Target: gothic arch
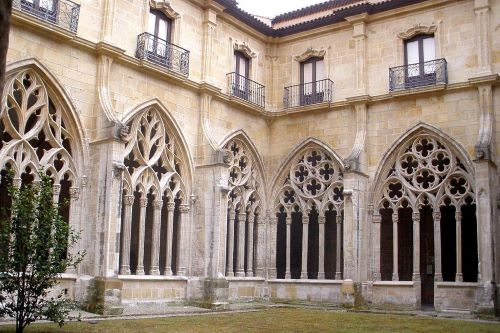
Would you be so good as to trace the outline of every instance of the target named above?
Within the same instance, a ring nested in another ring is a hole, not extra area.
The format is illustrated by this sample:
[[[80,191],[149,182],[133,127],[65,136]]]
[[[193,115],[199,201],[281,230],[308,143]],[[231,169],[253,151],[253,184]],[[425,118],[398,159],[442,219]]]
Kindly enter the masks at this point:
[[[183,195],[187,198],[192,194],[192,185],[194,182],[194,162],[186,140],[180,127],[175,119],[161,101],[156,98],[152,99],[137,105],[131,109],[125,112],[121,123],[129,125],[132,119],[135,118],[138,114],[147,110],[155,110],[161,118],[165,127],[169,135],[175,139],[177,149],[180,149],[181,154],[179,154],[183,161],[184,172],[182,173]]]
[[[332,170],[336,177],[333,183],[341,183],[344,163],[340,156],[326,144],[315,138],[309,137],[303,141],[288,153],[271,182],[272,186],[270,202],[272,206],[273,212],[280,206],[279,200],[279,194],[294,187],[292,184],[285,185],[284,182],[291,172],[290,168],[296,163],[298,158],[309,151],[315,150],[320,151],[323,158],[320,163],[327,163],[326,160],[332,160],[328,165],[334,168]],[[336,187],[321,185],[320,191],[326,196],[319,202],[314,194],[312,198],[303,198],[300,205],[303,208],[309,207],[314,203],[318,209],[326,209],[328,204],[336,201],[336,209],[340,211],[343,200],[338,200],[337,195],[342,195],[338,190],[335,192],[336,200],[333,200],[333,189]],[[332,183],[332,179],[328,179],[327,183]],[[328,173],[331,175],[331,171]]]
[[[420,121],[418,124],[408,130],[395,141],[384,154],[376,171],[370,194],[371,197],[369,201],[373,204],[374,208],[378,206],[383,195],[384,187],[391,178],[387,176],[391,171],[397,158],[398,153],[409,141],[414,140],[419,137],[427,137],[431,138],[437,142],[443,144],[448,149],[450,154],[454,155],[460,161],[460,165],[455,166],[463,165],[463,173],[472,192],[474,191],[474,167],[465,149],[452,138],[444,132],[436,127]],[[417,195],[423,192],[428,192],[422,189],[416,193],[407,193],[409,201],[415,209],[418,205],[418,199],[423,195]],[[445,195],[442,189],[438,191],[437,186],[433,186],[435,194]],[[435,198],[434,202],[437,206],[440,203],[439,198]],[[453,176],[453,171],[449,170],[448,176]],[[429,193],[427,193],[427,198],[429,198]],[[440,172],[439,176],[443,176]],[[398,207],[398,204],[393,205]]]
[[[85,177],[86,167],[89,158],[88,135],[79,113],[71,100],[69,95],[63,86],[55,76],[36,58],[28,58],[7,64],[6,68],[5,83],[5,87],[2,96],[2,107],[0,114],[2,113],[6,100],[3,99],[7,97],[5,93],[15,76],[23,72],[30,71],[35,74],[40,79],[52,101],[61,108],[66,126],[72,129],[71,133],[73,137],[72,143],[73,145],[75,167],[80,177]]]
[[[264,237],[264,219],[260,212],[265,211],[265,199],[264,169],[262,161],[253,142],[243,130],[238,130],[228,135],[220,144],[225,153],[225,158],[229,166],[229,192],[227,206],[227,232],[226,275],[231,276],[241,276],[253,277],[256,273],[262,276],[264,249],[258,247],[259,239]]]

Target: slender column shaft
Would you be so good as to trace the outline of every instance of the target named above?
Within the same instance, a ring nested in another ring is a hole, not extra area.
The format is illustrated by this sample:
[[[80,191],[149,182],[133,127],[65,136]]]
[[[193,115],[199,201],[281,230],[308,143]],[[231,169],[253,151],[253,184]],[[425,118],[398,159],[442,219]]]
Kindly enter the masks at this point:
[[[226,276],[230,277],[234,276],[233,262],[234,242],[234,230],[235,212],[231,210],[229,213],[229,222],[227,232],[227,242],[228,240],[227,249],[228,253],[227,254],[227,261],[226,265],[227,269],[226,272]]]
[[[290,214],[286,216],[286,266],[285,279],[290,279],[291,277],[291,271],[290,267],[291,259],[291,225],[292,221],[291,214]]]
[[[175,202],[167,202],[167,209],[168,213],[167,218],[167,237],[165,249],[165,268],[164,275],[169,276],[173,276],[172,265],[172,255],[173,233],[173,226],[174,218]]]
[[[413,227],[413,275],[412,277],[413,281],[421,281],[420,272],[420,213],[412,213]]]
[[[57,205],[59,201],[59,197],[61,189],[61,185],[59,184],[54,184],[52,187],[53,198],[53,202],[56,206]]]
[[[186,204],[181,204],[179,207],[179,217],[178,230],[177,253],[178,258],[177,263],[178,267],[177,271],[177,275],[186,276],[187,274],[188,253],[190,245],[188,241],[189,211],[189,206]]]
[[[147,198],[142,198],[138,201],[140,201],[139,233],[138,238],[139,238],[138,245],[138,256],[137,254],[138,262],[136,272],[137,275],[145,275],[144,268],[144,252],[145,232],[145,228],[146,212],[147,202],[148,202]]]
[[[325,239],[325,222],[326,218],[324,215],[318,217],[319,235],[319,247],[318,251],[319,255],[318,262],[318,279],[325,279],[325,270],[324,266],[325,258],[325,245],[324,247]]]
[[[277,254],[277,231],[278,217],[274,215],[270,217],[270,222],[269,229],[270,235],[269,237],[270,241],[270,245],[269,249],[270,253],[269,277],[272,279],[276,279],[277,277],[277,262],[276,258]]]
[[[336,268],[335,279],[338,280],[342,279],[341,266],[341,253],[342,233],[341,226],[342,220],[342,216],[340,212],[338,212],[336,218],[336,229],[337,233],[336,242]]]
[[[462,282],[463,280],[462,265],[462,235],[461,226],[462,214],[460,210],[460,206],[456,209],[455,215],[456,227],[456,272],[455,281],[458,282]]]
[[[69,190],[70,199],[69,214],[69,219],[68,224],[70,222],[75,223],[80,217],[80,189],[76,187],[71,187]],[[74,256],[78,250],[77,244],[74,244],[69,250],[70,256]],[[72,265],[72,266],[67,267],[66,272],[70,274],[77,274],[76,267]],[[73,227],[75,226],[69,224]]]
[[[246,276],[249,277],[253,277],[254,275],[253,271],[254,251],[254,229],[255,223],[254,225],[255,216],[252,212],[248,216],[248,231],[247,252],[247,267]]]
[[[393,227],[393,269],[392,280],[395,281],[399,281],[398,266],[398,215],[397,211],[392,215]]]
[[[381,218],[382,218],[380,214],[374,214],[372,217],[373,229],[374,233],[373,248],[373,277],[372,277],[374,281],[381,281],[380,260],[380,253],[381,239],[380,235],[381,225]]]
[[[160,238],[161,211],[161,209],[163,204],[163,200],[154,200],[153,203],[153,214],[152,239],[153,243],[151,249],[151,262],[150,275],[159,275],[159,260]]]
[[[132,214],[132,210],[134,199],[134,195],[125,195],[123,202],[124,212],[123,216],[122,243],[121,263],[120,268],[120,274],[126,275],[130,274],[130,252],[131,234]]]
[[[302,263],[301,274],[300,278],[303,279],[308,279],[308,269],[307,265],[308,253],[308,237],[309,221],[309,217],[308,213],[304,213],[302,217],[302,225],[303,229],[302,240]]]
[[[238,216],[238,228],[237,241],[238,245],[236,261],[236,276],[241,277],[245,276],[244,265],[244,261],[245,239],[245,224],[247,213],[239,213]]]
[[[433,212],[434,228],[434,246],[435,268],[435,273],[434,277],[435,281],[442,281],[442,276],[441,253],[441,230],[440,226],[441,220],[441,212]]]

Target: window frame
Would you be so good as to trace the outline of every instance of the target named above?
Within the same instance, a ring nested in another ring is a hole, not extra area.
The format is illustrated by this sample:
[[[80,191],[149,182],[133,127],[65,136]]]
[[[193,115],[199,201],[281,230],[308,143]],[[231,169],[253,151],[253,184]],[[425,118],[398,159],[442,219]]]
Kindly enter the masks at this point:
[[[305,60],[300,62],[300,106],[307,105],[323,102],[324,98],[324,90],[318,87],[317,80],[317,63],[321,61],[323,62],[323,69],[324,67],[324,57],[313,56]],[[312,82],[304,82],[304,69],[306,64],[312,64],[311,74]],[[306,84],[310,84],[311,88],[306,90]]]
[[[435,68],[432,67],[432,64],[426,64],[424,53],[424,40],[432,38],[435,47],[435,42],[436,42],[434,34],[423,34],[418,34],[408,39],[404,39],[404,66],[406,67],[405,72],[405,88],[410,88],[435,84],[436,78]],[[408,43],[417,42],[418,54],[418,63],[408,63]],[[426,61],[428,62],[436,60],[436,56],[434,52],[434,59]],[[412,75],[412,71],[414,71],[419,74]]]
[[[249,90],[249,84],[248,80],[250,80],[250,65],[251,59],[242,52],[237,50],[234,51],[235,61],[235,82],[233,88],[233,95],[248,100]],[[244,71],[245,69],[245,75],[242,75],[242,70],[240,67],[241,60],[243,60],[245,66]]]
[[[151,41],[148,37],[148,44],[146,48],[149,55],[148,58],[154,61],[167,66],[168,68],[172,67],[172,48],[168,45],[171,44],[172,29],[173,25],[173,20],[166,15],[162,12],[154,8],[150,8],[148,15],[148,27],[147,32],[153,36]],[[167,32],[166,36],[160,36],[159,33],[160,21],[165,21],[167,28]],[[155,18],[154,29],[153,33],[149,31],[149,27],[152,14]]]

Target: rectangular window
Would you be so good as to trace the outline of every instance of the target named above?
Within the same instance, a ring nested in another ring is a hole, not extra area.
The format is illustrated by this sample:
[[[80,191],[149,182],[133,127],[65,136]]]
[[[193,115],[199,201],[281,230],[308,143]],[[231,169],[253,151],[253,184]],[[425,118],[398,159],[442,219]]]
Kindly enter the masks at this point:
[[[171,20],[162,13],[156,10],[151,10],[149,14],[148,23],[148,32],[149,34],[147,42],[147,49],[149,53],[149,59],[162,64],[167,65],[167,67],[171,67],[172,59],[172,51],[170,45],[169,46],[171,35]]]
[[[406,75],[405,74],[406,87],[412,87],[436,83],[435,82],[435,43],[434,36],[430,35],[419,35],[405,41],[405,55]]]
[[[314,57],[300,63],[300,86],[301,90],[300,95],[300,105],[306,105],[323,102],[325,86],[326,75],[323,58]]]
[[[244,99],[248,99],[248,86],[249,72],[250,60],[242,53],[236,50],[235,55],[235,60],[236,66],[235,70],[236,76],[236,82],[233,93],[234,95]]]

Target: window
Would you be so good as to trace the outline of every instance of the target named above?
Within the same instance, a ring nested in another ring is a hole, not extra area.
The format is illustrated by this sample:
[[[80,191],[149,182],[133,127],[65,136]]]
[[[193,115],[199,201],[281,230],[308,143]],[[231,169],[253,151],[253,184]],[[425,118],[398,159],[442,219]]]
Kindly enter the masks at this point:
[[[234,90],[234,95],[244,99],[248,99],[248,88],[249,70],[250,60],[241,52],[237,51],[233,54],[235,54],[236,65],[235,69],[236,77],[236,83],[234,87],[235,91]]]
[[[21,3],[22,9],[23,9],[43,19],[47,20],[52,23],[56,23],[57,17],[57,0],[22,0]]]
[[[434,36],[430,35],[419,35],[405,41],[405,65],[407,66],[405,82],[407,88],[417,86],[431,84],[435,83],[436,79],[435,73],[436,65],[434,61],[435,59],[435,45]]]
[[[324,94],[325,75],[324,62],[323,58],[313,57],[300,63],[300,82],[301,88],[300,105],[306,105],[323,102]]]
[[[172,50],[170,45],[171,33],[171,26],[172,28],[171,20],[161,12],[152,9],[149,14],[148,29],[149,36],[147,45],[147,49],[150,54],[150,58],[158,62],[170,64],[171,60]]]

